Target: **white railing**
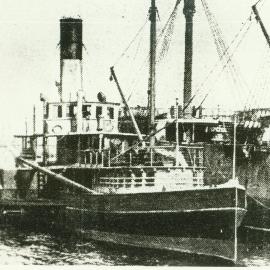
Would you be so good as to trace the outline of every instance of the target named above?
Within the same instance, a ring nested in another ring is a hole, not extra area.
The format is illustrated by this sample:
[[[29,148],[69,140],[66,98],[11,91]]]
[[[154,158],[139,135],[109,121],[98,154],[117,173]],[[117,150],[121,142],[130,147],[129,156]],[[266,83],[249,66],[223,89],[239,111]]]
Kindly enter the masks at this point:
[[[110,167],[110,155],[111,155],[110,151],[103,151],[105,150],[100,151],[86,150],[82,150],[81,153],[81,165],[88,166],[86,165],[95,166],[101,165],[102,167],[105,166],[105,162],[106,164],[106,166]]]
[[[156,179],[155,177],[101,177],[99,183],[96,188],[100,191],[106,191],[106,190],[115,192],[119,191],[128,190],[136,190],[136,189],[140,190],[144,189],[149,190],[149,189],[162,190],[175,190],[189,188],[199,188],[204,186],[203,177],[199,176],[195,177],[185,177],[174,179],[169,179],[165,177]]]
[[[153,186],[155,185],[154,181],[155,181],[154,177],[113,177],[115,178],[109,177],[100,177],[100,182],[98,183],[102,186],[113,187],[136,187],[149,186]]]
[[[81,166],[96,166],[109,167],[117,165],[119,162],[128,166],[132,166],[141,165],[141,161],[147,166],[159,166],[163,164],[165,166],[169,164],[171,166],[175,165],[185,167],[183,168],[192,167],[201,167],[204,165],[203,158],[203,147],[201,146],[189,145],[191,146],[179,146],[178,155],[180,161],[179,164],[175,164],[176,160],[176,150],[175,146],[156,146],[148,152],[143,153],[143,160],[139,158],[139,156],[130,152],[118,158],[111,163],[111,150],[102,150],[102,151],[86,149],[80,151],[81,156],[80,161]]]

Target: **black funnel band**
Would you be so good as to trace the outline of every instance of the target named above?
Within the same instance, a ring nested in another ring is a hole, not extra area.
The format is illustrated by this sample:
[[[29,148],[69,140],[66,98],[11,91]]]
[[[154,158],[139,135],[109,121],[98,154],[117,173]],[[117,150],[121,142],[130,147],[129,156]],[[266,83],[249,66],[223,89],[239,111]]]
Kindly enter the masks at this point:
[[[64,59],[77,59],[82,60],[82,20],[80,19],[69,18],[65,18],[60,20],[60,56],[61,60]]]

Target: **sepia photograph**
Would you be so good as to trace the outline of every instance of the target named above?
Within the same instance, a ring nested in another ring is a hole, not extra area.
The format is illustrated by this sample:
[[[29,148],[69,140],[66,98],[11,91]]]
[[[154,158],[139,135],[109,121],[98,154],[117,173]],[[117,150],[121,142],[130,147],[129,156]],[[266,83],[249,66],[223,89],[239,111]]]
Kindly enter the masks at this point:
[[[270,0],[11,0],[0,0],[0,103],[0,266],[99,266],[104,267],[131,266],[234,267],[270,266]]]

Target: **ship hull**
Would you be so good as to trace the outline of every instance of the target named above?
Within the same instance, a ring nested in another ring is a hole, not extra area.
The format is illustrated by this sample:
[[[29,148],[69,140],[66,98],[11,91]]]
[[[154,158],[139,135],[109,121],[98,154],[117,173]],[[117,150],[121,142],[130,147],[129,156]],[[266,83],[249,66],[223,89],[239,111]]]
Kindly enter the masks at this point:
[[[232,187],[224,187],[216,186],[186,190],[158,192],[149,192],[122,194],[105,194],[95,195],[75,192],[60,185],[55,181],[48,179],[46,189],[46,195],[66,205],[63,226],[68,230],[77,232],[88,238],[95,240],[148,248],[154,248],[209,255],[233,260],[235,229],[235,223],[239,228],[246,213],[246,193],[244,189]],[[85,177],[79,178],[75,177],[77,170],[73,168],[73,178],[79,179],[85,183]],[[82,167],[77,171],[84,175]],[[89,185],[91,188],[93,183],[89,181]],[[238,199],[236,204],[236,196]]]
[[[242,235],[248,235],[249,241],[265,241],[266,239],[270,240],[270,180],[270,156],[269,151],[251,151],[248,157],[244,156],[242,149],[239,146],[236,162],[236,174],[241,185],[245,186],[247,195],[247,213],[241,227]],[[232,177],[231,167],[232,161],[232,146],[214,145],[207,145],[205,153],[206,162],[208,166],[206,172],[205,176],[211,183],[211,177],[214,177],[218,184],[223,183],[224,179],[228,179]]]
[[[258,200],[251,196],[247,196],[247,200],[248,204],[247,213],[244,218],[240,228],[240,232],[246,240],[247,243],[269,243],[270,239],[270,208],[265,204],[262,201]]]
[[[238,204],[235,208],[236,201],[235,200],[236,188],[230,188],[222,189],[216,188],[217,189],[193,190],[152,193],[128,194],[117,194],[80,196],[80,201],[76,200],[69,200],[69,205],[66,209],[66,223],[69,229],[73,228],[77,232],[91,239],[125,245],[178,251],[190,253],[202,254],[210,256],[220,257],[233,260],[234,256],[235,224],[239,227],[246,213],[245,204],[245,190],[237,189]]]
[[[171,237],[167,236],[158,236],[137,234],[133,234],[109,232],[97,230],[77,230],[78,235],[86,239],[93,240],[99,242],[114,244],[118,246],[134,247],[142,249],[158,250],[174,252],[177,252],[185,254],[199,255],[206,256],[212,258],[218,258],[235,263],[234,260],[234,249],[232,240],[226,240],[203,238],[180,237],[178,236]],[[238,244],[238,254],[244,254],[244,248],[242,244]]]

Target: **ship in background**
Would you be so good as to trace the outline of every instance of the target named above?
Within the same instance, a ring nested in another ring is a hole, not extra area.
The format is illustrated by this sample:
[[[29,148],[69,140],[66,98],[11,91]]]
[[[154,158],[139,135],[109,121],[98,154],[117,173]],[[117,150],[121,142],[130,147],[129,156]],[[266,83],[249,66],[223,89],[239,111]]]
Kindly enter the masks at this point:
[[[268,167],[263,167],[267,154],[255,140],[261,131],[261,124],[253,119],[249,120],[246,113],[242,120],[242,129],[233,122],[234,115],[209,117],[202,114],[202,107],[192,108],[192,84],[193,18],[195,11],[195,0],[184,0],[184,13],[186,20],[184,92],[184,102],[181,107],[177,102],[167,113],[158,115],[155,108],[156,21],[157,8],[154,0],[152,0],[149,17],[151,23],[149,93],[147,110],[138,109],[137,113],[129,107],[113,68],[111,68],[111,78],[115,83],[125,105],[123,110],[120,103],[108,102],[102,93],[98,93],[98,100],[89,102],[85,100],[82,82],[82,19],[64,18],[60,21],[60,73],[59,100],[52,102],[41,96],[43,104],[43,132],[17,136],[22,142],[22,150],[18,162],[16,196],[26,200],[44,199],[60,201],[66,204],[66,219],[68,226],[86,234],[93,239],[153,248],[164,248],[230,258],[236,260],[237,254],[237,228],[242,224],[250,228],[264,228],[261,223],[255,226],[247,213],[246,189],[249,195],[250,204],[259,211],[267,211],[261,199],[267,200],[269,195],[265,190],[267,183],[258,173],[262,167],[266,172]],[[265,222],[261,215],[257,221]],[[176,7],[182,2],[177,0]]]

